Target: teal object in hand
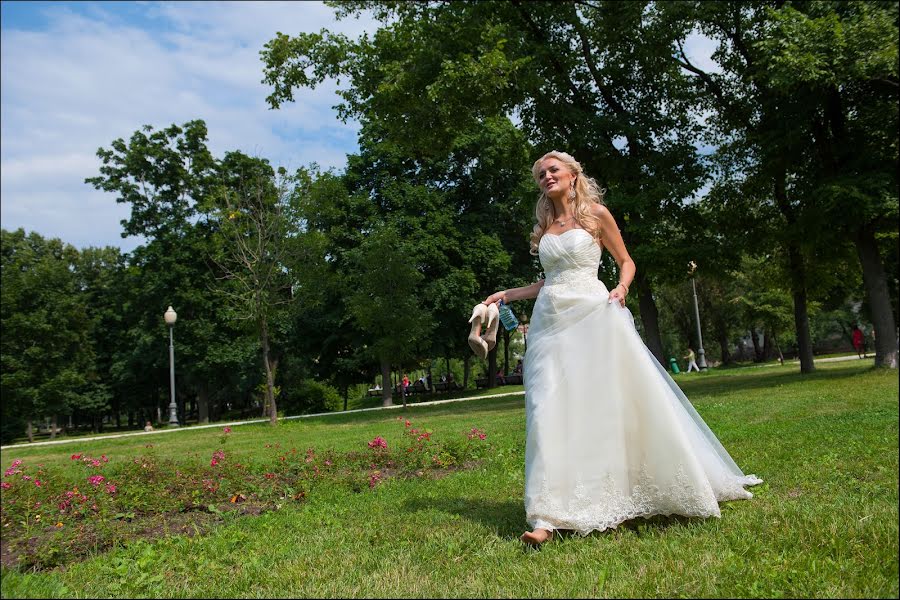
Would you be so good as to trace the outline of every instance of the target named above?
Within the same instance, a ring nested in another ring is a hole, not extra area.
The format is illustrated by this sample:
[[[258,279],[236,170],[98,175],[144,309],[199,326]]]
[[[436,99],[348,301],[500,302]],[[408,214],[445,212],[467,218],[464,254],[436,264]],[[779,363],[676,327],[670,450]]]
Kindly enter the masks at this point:
[[[506,330],[510,331],[514,329],[518,326],[518,321],[511,309],[501,300],[500,303],[499,310],[500,320]]]

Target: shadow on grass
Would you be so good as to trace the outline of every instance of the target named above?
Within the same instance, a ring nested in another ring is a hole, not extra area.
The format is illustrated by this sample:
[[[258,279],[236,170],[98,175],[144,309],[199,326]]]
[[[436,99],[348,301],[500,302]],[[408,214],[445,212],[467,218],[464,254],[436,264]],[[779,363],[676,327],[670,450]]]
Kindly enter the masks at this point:
[[[414,512],[429,510],[438,510],[484,526],[495,531],[501,539],[518,539],[524,531],[528,530],[523,502],[519,500],[494,501],[490,500],[469,500],[460,498],[428,499],[415,498],[406,501],[402,508],[407,511]],[[600,536],[619,535],[630,532],[639,536],[662,531],[672,527],[683,527],[691,523],[704,521],[700,518],[677,515],[655,515],[648,518],[638,517],[622,523],[616,528],[591,532],[589,536]],[[562,539],[580,539],[582,535],[570,530],[560,530],[558,533]]]

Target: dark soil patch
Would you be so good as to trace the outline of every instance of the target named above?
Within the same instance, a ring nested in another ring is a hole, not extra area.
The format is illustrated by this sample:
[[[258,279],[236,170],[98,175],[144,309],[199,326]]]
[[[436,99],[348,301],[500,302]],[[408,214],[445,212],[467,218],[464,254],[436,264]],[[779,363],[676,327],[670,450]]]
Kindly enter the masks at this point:
[[[274,503],[257,501],[246,501],[237,503],[221,503],[212,507],[196,505],[182,511],[139,515],[127,520],[116,520],[101,524],[83,523],[64,531],[53,526],[46,527],[27,539],[11,539],[7,536],[0,538],[0,563],[4,568],[45,570],[86,559],[93,555],[136,540],[151,540],[171,535],[203,535],[224,521],[247,516],[257,516],[276,509]]]

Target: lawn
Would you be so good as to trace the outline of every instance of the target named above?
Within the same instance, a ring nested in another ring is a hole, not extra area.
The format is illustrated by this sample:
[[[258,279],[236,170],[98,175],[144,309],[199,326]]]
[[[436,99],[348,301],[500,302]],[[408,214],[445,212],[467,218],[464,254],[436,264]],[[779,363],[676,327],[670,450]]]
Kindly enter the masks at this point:
[[[898,373],[872,370],[870,361],[819,364],[815,374],[800,377],[796,364],[679,376],[676,380],[744,471],[764,478],[752,500],[722,504],[722,519],[640,519],[608,532],[558,538],[538,551],[524,549],[518,539],[523,529],[524,398],[516,396],[290,420],[274,428],[261,424],[193,431],[6,450],[0,455],[5,470],[17,459],[33,474],[40,464],[48,486],[91,488],[86,476],[101,473],[120,488],[110,495],[96,485],[95,501],[119,511],[125,498],[139,507],[132,516],[91,510],[62,524],[30,523],[32,537],[56,536],[57,546],[44,544],[37,556],[22,555],[28,565],[2,568],[2,597],[898,597]],[[230,469],[214,492],[171,486],[175,471],[201,486],[224,466]],[[9,490],[3,490],[4,544],[24,525],[10,521]],[[183,494],[196,494],[193,508],[174,509]],[[412,447],[409,456],[441,459],[413,464],[398,451]],[[154,528],[128,528],[142,519],[153,518]],[[71,549],[66,540],[82,540],[87,547]],[[323,457],[333,457],[334,471],[327,471]],[[109,458],[95,467],[84,459]],[[222,465],[209,465],[221,449]],[[134,489],[137,480],[148,482],[146,490]],[[411,429],[430,437],[418,442]],[[156,467],[154,478],[137,476]]]

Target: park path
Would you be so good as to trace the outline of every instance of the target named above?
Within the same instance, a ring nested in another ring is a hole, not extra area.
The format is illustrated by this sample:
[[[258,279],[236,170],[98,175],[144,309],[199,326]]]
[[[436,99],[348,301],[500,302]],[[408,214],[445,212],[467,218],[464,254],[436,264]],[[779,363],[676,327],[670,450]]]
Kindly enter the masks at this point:
[[[228,422],[220,422],[213,424],[191,426],[182,428],[176,427],[146,432],[142,431],[86,437],[79,437],[56,440],[0,446],[0,450],[19,448],[30,448],[40,446],[111,439],[136,436],[146,436],[175,433],[182,431],[195,431],[201,429],[231,427],[249,424],[270,422],[268,417],[260,419]],[[525,391],[519,391],[488,395],[474,396],[462,398],[411,403],[407,403],[407,408],[411,407],[426,406],[465,401],[519,395],[523,395]],[[402,404],[395,405],[342,411],[282,417],[278,420],[291,420],[295,419],[332,416],[352,413],[403,408]]]
[[[29,448],[40,446],[110,439],[135,436],[170,434],[182,431],[195,431],[199,429],[229,427],[266,422],[269,422],[268,418],[261,419],[227,422],[178,428],[163,429],[149,432],[143,431],[87,437],[81,437],[39,442],[0,446],[0,450],[6,450],[20,447]],[[525,391],[519,391],[491,395],[473,396],[462,398],[411,403],[406,406],[425,406],[473,400],[519,395],[523,395]],[[403,404],[396,404],[388,407],[377,407],[344,411],[283,417],[278,420],[290,420],[303,418],[324,417],[352,413],[403,408]],[[814,359],[814,362],[835,362],[851,360],[871,360],[875,357],[861,359],[857,356],[840,356],[827,358]],[[757,367],[777,366],[777,362],[769,364],[755,366]],[[799,364],[799,360],[785,362],[785,364]]]

